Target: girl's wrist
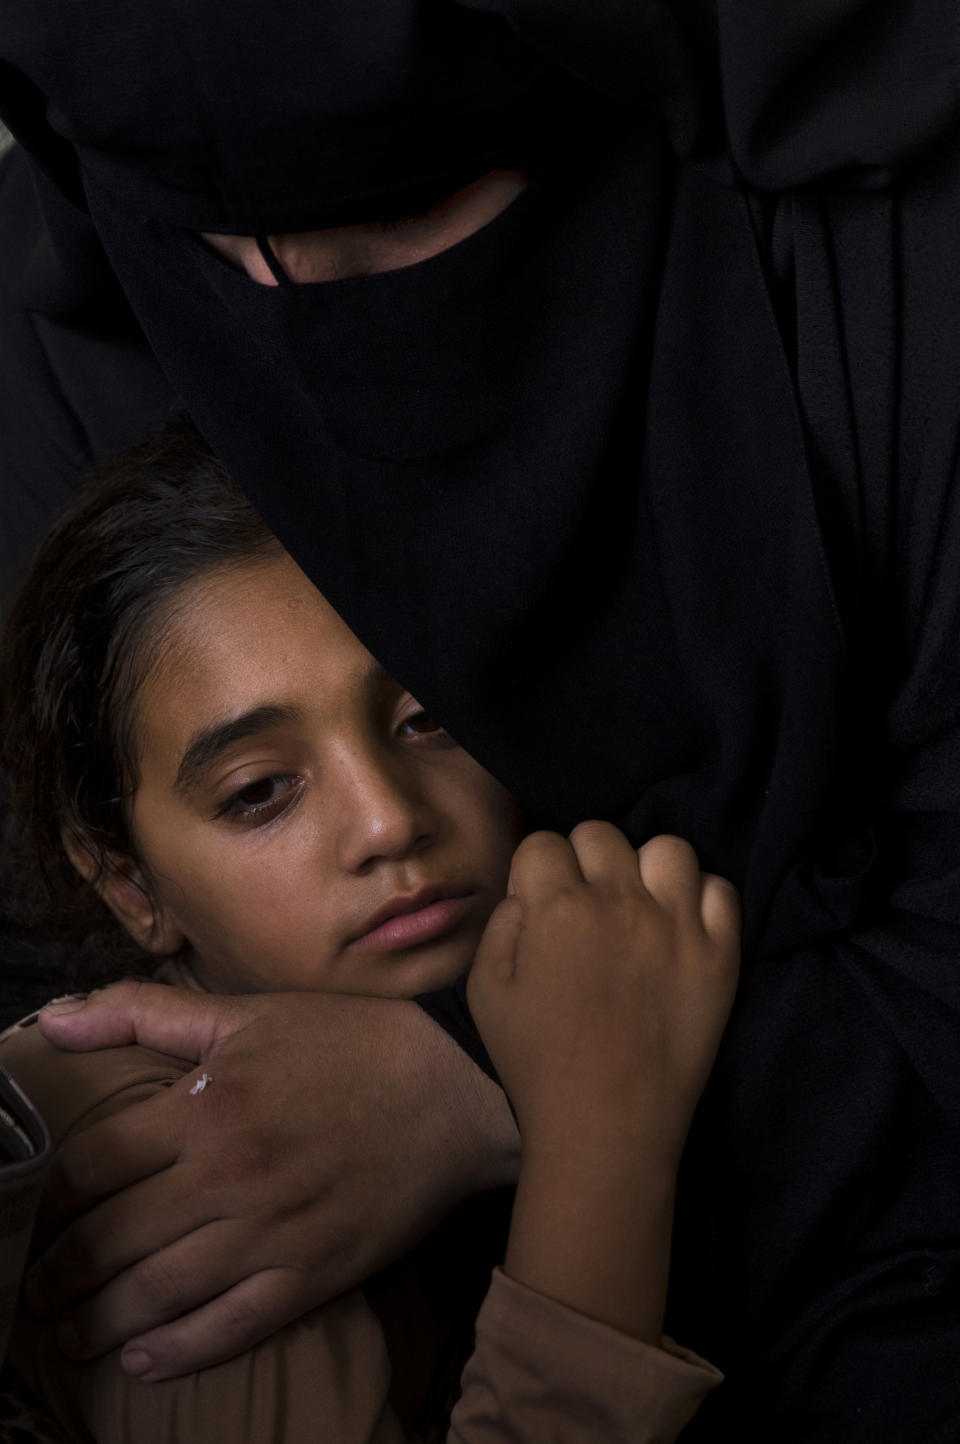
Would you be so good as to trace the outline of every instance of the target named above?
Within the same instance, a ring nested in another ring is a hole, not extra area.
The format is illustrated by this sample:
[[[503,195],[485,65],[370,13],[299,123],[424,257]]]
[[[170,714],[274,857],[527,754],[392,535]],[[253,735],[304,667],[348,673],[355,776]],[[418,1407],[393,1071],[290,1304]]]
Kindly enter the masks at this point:
[[[664,1123],[662,1117],[630,1115],[617,1116],[609,1112],[587,1110],[583,1117],[541,1118],[530,1122],[521,1114],[519,1118],[522,1146],[522,1165],[525,1171],[561,1176],[589,1169],[603,1173],[610,1169],[619,1175],[624,1169],[635,1170],[641,1179],[659,1178],[672,1183],[676,1177],[688,1129]]]
[[[575,1152],[525,1151],[504,1268],[510,1276],[574,1309],[644,1341],[657,1345],[660,1340],[669,1263],[676,1167],[653,1162],[631,1148],[620,1149],[607,1139],[602,1146],[589,1146]]]

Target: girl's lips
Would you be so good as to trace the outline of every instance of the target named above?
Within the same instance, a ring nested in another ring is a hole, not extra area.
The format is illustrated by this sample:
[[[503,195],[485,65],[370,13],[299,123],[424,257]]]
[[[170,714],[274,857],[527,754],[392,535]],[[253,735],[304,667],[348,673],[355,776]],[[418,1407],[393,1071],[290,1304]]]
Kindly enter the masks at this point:
[[[393,916],[353,941],[350,946],[356,948],[401,949],[433,940],[453,930],[463,920],[474,904],[475,895],[437,899],[414,911]]]

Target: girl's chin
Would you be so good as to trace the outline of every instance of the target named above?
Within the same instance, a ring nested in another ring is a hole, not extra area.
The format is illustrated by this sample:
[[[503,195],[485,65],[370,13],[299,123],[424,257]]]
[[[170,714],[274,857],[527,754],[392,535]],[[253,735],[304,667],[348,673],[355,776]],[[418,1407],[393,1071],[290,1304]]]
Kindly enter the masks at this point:
[[[469,967],[470,957],[446,959],[394,954],[344,970],[337,978],[336,991],[399,999],[413,999],[420,995],[451,986]]]
[[[165,960],[157,973],[161,980],[194,990],[226,994],[240,994],[295,991],[340,994],[411,1000],[420,995],[450,986],[469,968],[475,948],[444,948],[438,946],[366,955],[359,953],[338,959],[328,967],[317,972],[304,969],[287,970],[279,963],[268,972],[204,958],[196,953]]]

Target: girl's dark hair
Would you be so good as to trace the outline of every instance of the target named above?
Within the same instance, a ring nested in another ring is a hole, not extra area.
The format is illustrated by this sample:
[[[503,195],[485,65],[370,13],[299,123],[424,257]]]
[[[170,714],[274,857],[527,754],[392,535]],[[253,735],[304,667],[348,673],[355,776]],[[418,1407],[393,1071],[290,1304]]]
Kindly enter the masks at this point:
[[[72,978],[96,982],[143,965],[147,961],[67,857],[61,838],[65,830],[81,842],[94,860],[97,879],[119,860],[137,858],[127,805],[137,785],[138,772],[133,702],[150,665],[157,629],[180,587],[210,568],[242,564],[279,550],[279,543],[245,498],[230,482],[189,419],[181,415],[115,457],[84,482],[47,534],[8,616],[0,661],[1,760],[10,799],[5,824],[10,913],[27,939],[58,948]]]

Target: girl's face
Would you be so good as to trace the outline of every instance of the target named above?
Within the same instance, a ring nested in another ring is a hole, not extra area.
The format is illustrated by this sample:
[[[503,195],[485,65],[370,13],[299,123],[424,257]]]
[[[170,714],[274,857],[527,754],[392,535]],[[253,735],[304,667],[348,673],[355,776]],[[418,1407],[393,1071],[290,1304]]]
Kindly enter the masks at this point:
[[[240,568],[209,573],[181,592],[158,659],[135,701],[141,779],[132,806],[133,833],[155,897],[155,930],[149,940],[150,910],[120,883],[111,903],[137,938],[164,953],[191,944],[195,972],[217,991],[304,989],[406,997],[447,984],[469,966],[489,914],[505,891],[510,859],[524,828],[519,810],[502,786],[458,746],[378,664],[286,554]]]

